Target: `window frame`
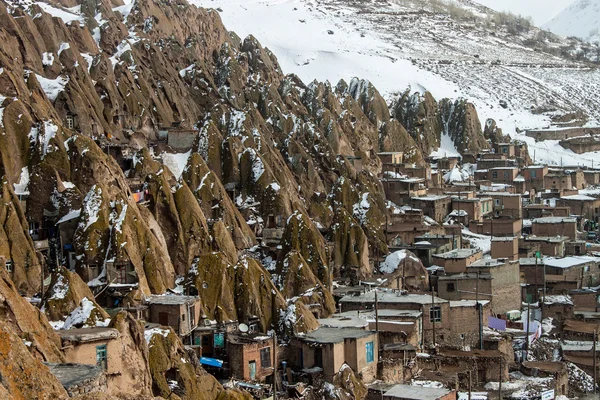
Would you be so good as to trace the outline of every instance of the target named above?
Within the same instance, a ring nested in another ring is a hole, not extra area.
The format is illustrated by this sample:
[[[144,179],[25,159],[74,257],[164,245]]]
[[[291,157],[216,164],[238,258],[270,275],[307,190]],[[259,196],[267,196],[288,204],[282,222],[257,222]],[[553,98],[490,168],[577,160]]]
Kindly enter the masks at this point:
[[[273,367],[272,366],[272,365],[271,347],[267,346],[267,347],[262,348],[259,350],[260,356],[261,368],[265,369]]]
[[[104,369],[102,370],[107,370],[108,364],[107,360],[108,362],[107,345],[105,344],[101,345],[97,345],[96,348],[96,366],[100,366]]]
[[[433,305],[432,304],[429,308],[429,319],[430,323],[433,323],[435,318],[435,322],[442,322],[442,315],[441,306]]]
[[[368,341],[370,342],[366,342],[365,347],[366,353],[365,357],[366,359],[366,363],[369,364],[373,362],[374,362],[374,341]]]

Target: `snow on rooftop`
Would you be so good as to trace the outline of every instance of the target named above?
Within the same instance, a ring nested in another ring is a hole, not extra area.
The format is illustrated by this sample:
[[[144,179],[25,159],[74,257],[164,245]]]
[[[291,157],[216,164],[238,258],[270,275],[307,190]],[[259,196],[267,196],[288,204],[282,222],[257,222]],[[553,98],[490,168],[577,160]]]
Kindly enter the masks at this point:
[[[385,260],[379,267],[380,272],[385,274],[389,274],[395,272],[398,268],[401,262],[403,262],[408,256],[412,261],[419,262],[421,261],[406,250],[399,250],[387,256]]]

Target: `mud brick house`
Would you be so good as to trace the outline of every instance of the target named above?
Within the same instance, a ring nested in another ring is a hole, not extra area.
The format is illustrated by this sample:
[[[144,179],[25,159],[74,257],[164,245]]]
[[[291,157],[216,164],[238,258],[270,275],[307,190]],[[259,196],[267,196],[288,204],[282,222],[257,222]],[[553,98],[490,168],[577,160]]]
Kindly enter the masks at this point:
[[[485,154],[481,154],[480,158],[477,161],[477,168],[481,170],[488,170],[491,168],[504,167],[508,167],[508,160],[506,154],[492,153],[487,153]]]
[[[495,216],[504,217],[509,217],[515,219],[523,218],[522,197],[520,194],[516,194],[504,192],[484,192],[477,195],[482,198],[492,198],[493,204],[493,211]]]
[[[381,395],[380,399],[385,400],[457,400],[457,394],[455,390],[444,388],[436,388],[407,385],[397,384]]]
[[[232,377],[237,379],[254,382],[254,381],[263,382],[273,375],[277,357],[276,352],[273,348],[273,342],[272,337],[257,333],[250,334],[241,333],[227,335],[227,354]]]
[[[407,177],[405,178],[383,178],[381,180],[385,193],[387,199],[398,205],[402,205],[409,204],[412,197],[424,196],[428,193],[425,184],[425,179],[421,178],[411,178]]]
[[[385,233],[387,237],[388,245],[393,247],[397,247],[402,245],[415,243],[415,238],[427,233],[438,234],[444,233],[444,228],[440,226],[434,226],[423,223],[423,211],[419,209],[405,209],[403,214],[393,214],[389,219],[386,231]]]
[[[395,383],[403,383],[409,381],[418,371],[418,366],[416,362],[417,348],[411,344],[399,343],[397,344],[385,344],[381,346],[379,358],[378,374],[378,378],[387,383],[390,387]],[[381,392],[379,397],[373,397],[375,400],[380,400]],[[370,384],[369,391],[371,387]]]
[[[498,153],[503,155],[508,158],[514,158],[516,154],[515,145],[511,143],[499,143],[496,145],[497,151]]]
[[[553,378],[553,388],[555,392],[555,396],[567,396],[569,393],[569,378],[566,364],[562,362],[553,362],[549,361],[541,362],[535,362],[527,361],[522,363],[520,369],[523,374],[528,376],[544,378]]]
[[[561,323],[566,319],[572,319],[574,306],[572,300],[570,296],[564,295],[548,295],[543,298],[542,317],[545,318],[553,318]]]
[[[305,335],[294,338],[290,343],[291,349],[290,365],[304,369],[321,368],[325,379],[331,383],[335,374],[337,374],[345,362],[354,371],[362,376],[362,380],[367,383],[371,382],[376,378],[377,372],[379,345],[376,332],[362,329],[348,328],[329,328],[321,327],[316,330]]]
[[[501,217],[499,218],[485,218],[482,222],[472,221],[469,224],[469,228],[473,233],[495,236],[520,236],[523,228],[523,219],[515,219],[507,217]]]
[[[509,261],[505,259],[482,259],[468,266],[466,273],[442,276],[438,280],[438,289],[440,297],[451,300],[473,300],[477,298],[491,300],[493,313],[503,313],[507,311],[520,308],[520,297],[515,295],[520,291],[519,261]]]
[[[491,257],[494,259],[505,258],[513,261],[518,260],[519,256],[519,241],[518,237],[493,237],[491,240]]]
[[[544,189],[548,189],[569,190],[573,188],[572,180],[571,179],[571,175],[564,172],[565,171],[552,169],[544,177]]]
[[[567,320],[564,326],[564,335],[567,340],[564,340],[560,343],[564,361],[573,363],[582,369],[591,376],[594,372],[594,368],[593,335],[594,329],[598,330],[599,325],[570,320]],[[596,356],[599,353],[597,349]]]
[[[598,185],[600,184],[600,170],[585,170],[584,172],[583,170],[585,180],[587,185],[593,186]]]
[[[587,254],[587,242],[584,240],[570,240],[565,243],[565,255],[570,256],[579,256]]]
[[[498,167],[489,169],[487,175],[487,179],[492,182],[497,183],[512,184],[519,174],[519,169],[515,167]]]
[[[574,308],[577,311],[598,311],[600,303],[598,303],[599,297],[599,291],[595,288],[583,288],[569,291],[568,293],[571,298],[573,302]]]
[[[80,364],[99,367],[104,373],[104,383],[108,389],[117,392],[125,385],[134,385],[135,383],[131,378],[122,374],[126,360],[123,356],[123,348],[125,345],[122,341],[118,331],[112,328],[105,328],[90,328],[63,330],[55,331],[60,337],[65,356],[66,361],[71,364]]]
[[[411,198],[411,207],[423,210],[424,215],[428,216],[436,221],[441,223],[444,219],[451,211],[452,200],[450,196],[440,195],[430,195],[432,196],[415,197]]]
[[[569,207],[572,213],[590,219],[597,219],[600,215],[600,199],[586,195],[576,194],[578,195],[564,196],[557,200],[557,206]]]
[[[378,291],[378,307],[380,311],[387,310],[418,311],[423,315],[422,322],[422,333],[423,341],[431,343],[433,338],[432,334],[434,323],[436,334],[436,341],[443,340],[443,336],[449,334],[450,320],[450,306],[449,301],[429,294],[410,294],[400,291]],[[375,300],[375,291],[344,296],[339,301],[343,312],[349,311],[368,310],[374,310]]]
[[[532,234],[538,236],[565,236],[571,239],[577,239],[577,219],[568,217],[544,217],[540,218],[537,218],[532,221]]]
[[[195,296],[165,295],[151,295],[145,299],[145,303],[149,306],[149,322],[172,327],[181,338],[189,337],[198,325],[200,314],[200,298]]]
[[[482,258],[482,252],[477,249],[468,248],[466,249],[457,249],[444,253],[432,255],[434,264],[444,268],[447,274],[466,272],[467,266],[472,264]]]
[[[565,254],[565,247],[568,240],[567,236],[544,236],[530,235],[522,239],[524,248],[528,244],[538,244],[541,254],[546,256],[559,257],[563,257]]]
[[[545,166],[534,165],[526,167],[522,170],[522,175],[525,182],[524,187],[525,191],[531,191],[532,189],[538,192],[544,189],[544,178],[548,173],[548,168],[549,167]]]
[[[460,374],[471,372],[472,384],[475,387],[484,385],[488,382],[493,381],[497,382],[501,376],[503,381],[509,381],[509,365],[512,360],[506,354],[499,350],[477,350],[466,351],[447,349],[441,349],[437,355],[422,359],[419,359],[419,366],[426,371],[437,371],[427,373],[423,378],[434,379],[435,374],[438,373],[454,375],[458,379]],[[459,385],[464,391],[468,386],[468,378],[463,381],[461,378]],[[500,362],[502,357],[503,362]]]
[[[389,168],[395,168],[403,163],[403,152],[381,152],[377,153],[382,163],[384,172],[389,170],[389,171],[400,172],[399,170],[395,171],[395,169],[386,169]]]
[[[479,344],[479,315],[476,300],[461,300],[459,301],[450,301],[451,318],[450,323],[449,334],[445,335],[441,343],[450,348],[462,349],[466,346],[475,347]],[[481,308],[482,326],[488,326],[488,320],[492,312],[491,303],[487,300],[479,300],[479,304]]]
[[[543,217],[570,217],[570,207],[552,207],[551,205],[543,204],[531,204],[523,207],[524,214],[523,218],[529,219],[533,219]]]
[[[452,210],[459,212],[466,212],[469,220],[482,221],[483,217],[491,213],[492,211],[492,198],[490,197],[470,198],[472,199],[461,197],[456,196],[452,198]]]
[[[600,262],[600,258],[587,256],[569,256],[571,257],[557,258],[546,258],[545,261],[546,275],[559,275],[568,280],[577,281],[578,285],[577,288],[597,286],[600,282],[600,270],[599,266]]]

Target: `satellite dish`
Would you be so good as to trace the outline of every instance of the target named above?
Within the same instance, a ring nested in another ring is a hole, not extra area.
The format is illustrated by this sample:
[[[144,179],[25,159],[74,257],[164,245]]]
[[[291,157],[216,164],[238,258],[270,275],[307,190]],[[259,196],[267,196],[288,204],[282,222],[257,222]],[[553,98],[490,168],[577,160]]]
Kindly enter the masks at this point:
[[[241,323],[243,324],[239,324],[239,329],[242,333],[246,333],[250,330],[249,329],[248,325]]]

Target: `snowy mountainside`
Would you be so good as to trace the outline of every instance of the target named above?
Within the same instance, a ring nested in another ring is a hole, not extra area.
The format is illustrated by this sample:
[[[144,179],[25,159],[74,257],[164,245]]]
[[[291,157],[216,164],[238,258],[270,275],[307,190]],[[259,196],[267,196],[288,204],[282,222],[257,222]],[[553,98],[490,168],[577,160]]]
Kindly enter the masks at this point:
[[[600,118],[600,98],[589,94],[600,92],[600,72],[586,64],[562,58],[557,51],[569,47],[568,41],[542,32],[534,27],[514,33],[504,26],[499,25],[494,12],[487,8],[466,0],[449,3],[433,0],[423,1],[395,0],[386,2],[323,0],[191,0],[194,5],[218,9],[227,28],[243,37],[252,34],[276,55],[284,72],[297,74],[304,81],[328,80],[334,84],[341,79],[348,80],[355,76],[370,80],[390,102],[408,87],[415,91],[430,91],[435,98],[467,98],[476,105],[482,124],[488,118],[494,118],[507,135],[526,141],[537,155],[537,161],[557,164],[561,156],[566,164],[590,164],[600,153],[576,154],[559,146],[557,142],[536,142],[522,134],[524,130],[560,126],[560,122],[571,121],[574,114],[588,116],[575,122],[597,125]]]
[[[576,1],[547,23],[543,25],[543,27],[559,35],[566,36],[573,36],[585,39],[591,41],[600,41],[600,0],[576,0]]]

